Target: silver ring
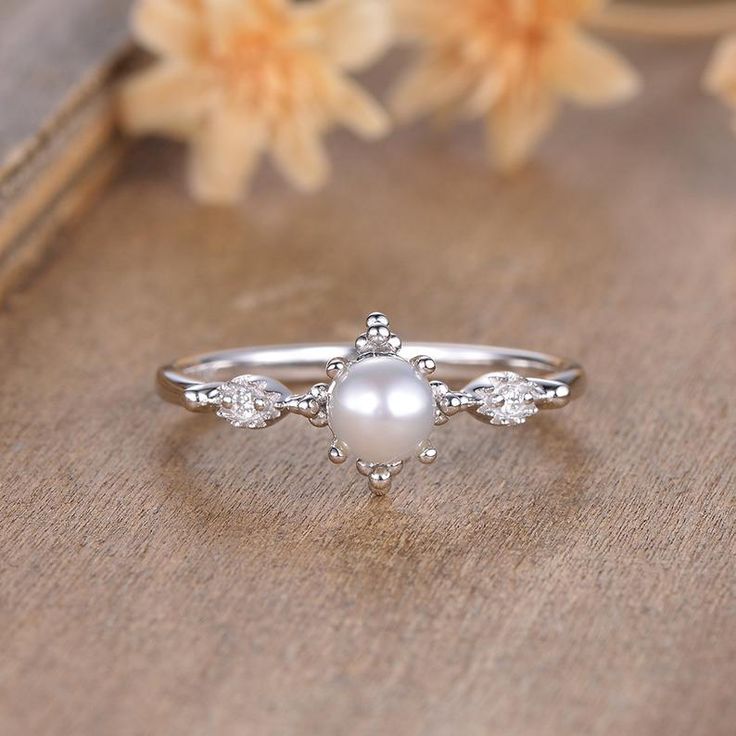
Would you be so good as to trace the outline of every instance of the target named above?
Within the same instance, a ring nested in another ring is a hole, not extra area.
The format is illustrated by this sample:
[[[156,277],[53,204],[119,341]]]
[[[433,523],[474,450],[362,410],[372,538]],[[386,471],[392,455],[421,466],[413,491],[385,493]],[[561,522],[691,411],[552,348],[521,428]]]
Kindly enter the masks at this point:
[[[427,465],[438,457],[429,437],[433,427],[447,423],[452,416],[465,412],[483,423],[499,426],[520,425],[540,410],[561,408],[584,391],[584,369],[573,361],[542,353],[500,347],[445,343],[404,343],[391,331],[388,318],[379,312],[368,315],[365,332],[352,344],[304,344],[242,348],[184,358],[158,369],[157,386],[160,397],[194,412],[214,412],[237,428],[264,429],[290,414],[305,416],[314,427],[330,427],[333,437],[327,457],[335,464],[343,463],[352,451],[359,472],[367,477],[371,489],[378,494],[386,493],[405,460],[413,455]],[[330,382],[313,383],[324,369]],[[282,381],[305,388],[300,393],[289,389]],[[443,380],[429,380],[434,373]],[[466,382],[460,389],[454,384]]]

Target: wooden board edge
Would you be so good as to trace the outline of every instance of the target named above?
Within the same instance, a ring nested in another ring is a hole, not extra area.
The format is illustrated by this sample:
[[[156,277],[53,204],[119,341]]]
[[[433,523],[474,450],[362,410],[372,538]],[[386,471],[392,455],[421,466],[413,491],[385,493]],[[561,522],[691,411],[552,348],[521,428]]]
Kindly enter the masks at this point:
[[[42,262],[54,235],[71,218],[81,214],[97,192],[105,185],[121,160],[125,145],[116,128],[115,89],[119,79],[136,59],[134,48],[129,44],[113,53],[109,58],[83,80],[58,112],[29,143],[24,154],[0,172],[0,302]]]

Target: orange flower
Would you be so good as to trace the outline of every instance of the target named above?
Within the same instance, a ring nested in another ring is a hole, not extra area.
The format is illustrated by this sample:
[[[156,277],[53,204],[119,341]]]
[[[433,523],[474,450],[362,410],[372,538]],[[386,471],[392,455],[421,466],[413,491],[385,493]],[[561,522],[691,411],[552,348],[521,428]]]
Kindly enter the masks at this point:
[[[612,50],[583,32],[579,27],[580,22],[601,4],[595,0],[395,0],[399,22],[408,37],[422,48],[419,60],[394,90],[393,107],[398,117],[408,119],[436,109],[447,110],[468,118],[486,117],[489,141],[499,168],[506,170],[514,169],[524,161],[551,124],[557,111],[560,97],[582,105],[597,106],[621,102],[638,91],[638,76],[631,66]]]
[[[707,90],[718,97],[736,113],[736,34],[723,39],[718,45],[709,65],[704,78],[704,85]],[[733,131],[736,132],[736,114],[732,123]]]
[[[160,133],[190,142],[190,185],[195,196],[205,201],[227,203],[238,199],[262,153],[269,151],[280,171],[297,187],[311,191],[325,182],[329,168],[320,138],[334,124],[343,124],[366,138],[382,136],[389,126],[382,108],[344,72],[363,67],[378,57],[390,42],[389,13],[383,0],[326,0],[300,5],[284,0],[139,0],[133,14],[133,29],[140,43],[161,58],[151,67],[126,82],[120,95],[123,126],[132,133]]]

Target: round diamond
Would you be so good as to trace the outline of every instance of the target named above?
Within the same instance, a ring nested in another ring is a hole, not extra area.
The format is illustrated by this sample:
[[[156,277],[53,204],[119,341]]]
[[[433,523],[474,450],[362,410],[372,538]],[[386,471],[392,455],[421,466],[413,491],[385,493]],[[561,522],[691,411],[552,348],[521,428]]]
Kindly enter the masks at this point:
[[[242,375],[222,384],[219,390],[220,394],[220,406],[216,415],[227,420],[234,426],[254,429],[266,427],[272,421],[280,417],[281,411],[276,405],[282,397],[279,393],[267,390],[267,382],[258,376]]]
[[[543,389],[533,382],[513,372],[504,372],[488,376],[488,385],[475,389],[475,394],[482,401],[476,412],[491,418],[489,423],[500,425],[513,425],[525,423],[527,417],[537,414],[538,409],[534,402],[545,397],[545,393]]]

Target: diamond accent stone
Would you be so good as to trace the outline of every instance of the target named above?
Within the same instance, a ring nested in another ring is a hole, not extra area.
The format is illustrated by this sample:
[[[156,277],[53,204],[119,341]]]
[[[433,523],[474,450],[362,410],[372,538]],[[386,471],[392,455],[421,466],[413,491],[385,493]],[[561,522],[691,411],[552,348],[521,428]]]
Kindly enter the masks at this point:
[[[476,388],[474,392],[481,403],[477,409],[477,413],[490,417],[490,423],[496,425],[516,425],[523,424],[528,417],[538,413],[538,408],[534,402],[545,397],[545,391],[533,382],[513,372],[504,372],[487,376],[489,381],[487,386]]]
[[[434,398],[437,404],[441,404],[442,401],[449,390],[448,385],[441,381],[434,380],[430,382],[430,384]]]
[[[253,429],[263,428],[281,415],[281,411],[276,405],[282,398],[280,393],[267,390],[267,382],[258,376],[242,375],[222,384],[219,390],[219,408],[217,412],[217,416],[224,418],[234,426]]]

